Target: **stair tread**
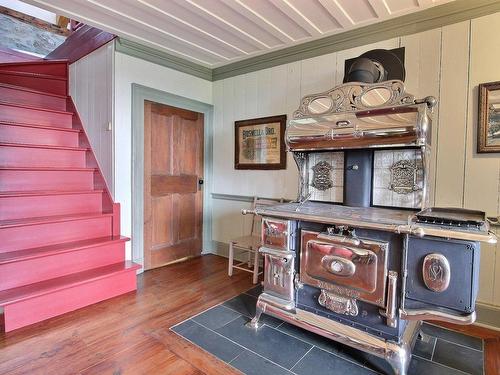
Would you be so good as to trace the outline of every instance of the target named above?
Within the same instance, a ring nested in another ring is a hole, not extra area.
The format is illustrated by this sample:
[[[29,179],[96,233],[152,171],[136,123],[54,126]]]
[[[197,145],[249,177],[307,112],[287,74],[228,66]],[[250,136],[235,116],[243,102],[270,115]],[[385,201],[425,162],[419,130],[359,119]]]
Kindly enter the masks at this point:
[[[70,128],[54,127],[56,126],[43,125],[27,123],[23,123],[15,122],[0,120],[0,125],[7,125],[12,126],[27,127],[41,129],[53,130],[57,131],[68,132],[80,133],[82,131],[79,129]]]
[[[64,146],[60,146],[41,144],[43,145],[36,144],[14,143],[4,142],[0,142],[0,146],[9,147],[15,147],[34,148],[55,149],[59,150],[80,151],[87,151],[91,149],[87,147],[78,147]]]
[[[90,239],[45,246],[13,251],[4,253],[0,253],[0,264],[4,264],[22,260],[36,258],[61,253],[73,251],[85,248],[119,242],[125,242],[129,240],[129,238],[124,236],[107,236],[105,237],[101,237]]]
[[[48,112],[66,115],[73,115],[73,112],[57,110],[45,107],[42,107],[25,104],[15,103],[3,100],[0,100],[0,105],[3,105],[15,107],[28,109],[46,112]]]
[[[19,191],[6,191],[0,192],[0,198],[5,197],[31,196],[36,196],[59,195],[67,195],[88,194],[92,194],[101,193],[105,191],[102,189],[96,189],[94,190],[71,190],[67,191],[53,190],[41,190]]]
[[[55,64],[59,64],[63,63],[67,64],[69,61],[66,59],[55,59],[47,60],[41,59],[39,60],[20,61],[12,62],[8,62],[0,63],[0,66],[7,66],[28,65],[40,65]]]
[[[89,270],[68,275],[31,284],[2,291],[0,291],[0,306],[3,306],[18,302],[64,289],[74,287],[83,284],[101,279],[120,273],[139,269],[141,266],[130,261],[121,262]]]
[[[0,87],[4,87],[17,90],[29,92],[45,96],[50,96],[59,98],[63,99],[67,99],[69,95],[62,95],[53,93],[49,93],[30,88],[11,84],[5,83],[0,82]]]
[[[76,214],[62,215],[58,215],[39,217],[35,217],[19,219],[4,220],[0,221],[0,229],[5,228],[20,226],[33,225],[49,223],[61,222],[78,220],[82,220],[91,218],[104,217],[108,217],[112,216],[112,213],[95,212],[97,213],[86,213]]]
[[[27,171],[96,171],[97,169],[98,168],[80,167],[53,167],[49,166],[39,167],[31,167],[27,166],[23,167],[13,167],[1,166],[0,164],[0,170],[6,170]]]
[[[40,73],[26,72],[19,71],[5,70],[0,70],[0,74],[14,75],[18,76],[33,77],[41,78],[58,80],[63,81],[67,81],[67,78],[61,77],[61,76],[45,74]]]

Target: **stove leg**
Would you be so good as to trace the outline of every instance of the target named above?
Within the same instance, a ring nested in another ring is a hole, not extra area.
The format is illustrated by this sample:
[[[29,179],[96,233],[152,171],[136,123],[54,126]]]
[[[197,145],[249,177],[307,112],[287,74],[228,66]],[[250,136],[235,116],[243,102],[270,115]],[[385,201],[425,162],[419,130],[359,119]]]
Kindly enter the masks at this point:
[[[261,316],[265,309],[265,304],[261,304],[258,300],[256,307],[256,313],[253,319],[246,324],[247,327],[251,328],[256,330],[262,326],[262,323],[259,323]]]
[[[407,372],[411,358],[411,353],[406,350],[403,346],[398,353],[393,353],[393,358],[387,359],[394,371],[394,375],[407,375]]]
[[[393,343],[393,345],[389,345],[385,358],[393,369],[395,375],[407,375],[408,368],[411,360],[413,347],[420,331],[421,321],[412,321],[408,323],[400,343]]]

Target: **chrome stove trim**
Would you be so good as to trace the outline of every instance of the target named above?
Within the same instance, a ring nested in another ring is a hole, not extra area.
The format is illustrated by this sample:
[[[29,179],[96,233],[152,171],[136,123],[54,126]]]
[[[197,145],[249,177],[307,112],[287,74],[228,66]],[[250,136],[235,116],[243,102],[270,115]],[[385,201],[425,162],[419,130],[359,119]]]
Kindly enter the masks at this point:
[[[387,299],[387,306],[385,310],[380,310],[380,314],[386,318],[386,325],[393,328],[397,327],[398,318],[397,313],[398,313],[397,306],[397,282],[398,276],[397,272],[393,271],[389,271],[388,274]]]
[[[325,92],[307,95],[302,98],[299,108],[293,114],[293,118],[296,119],[312,116],[367,110],[371,110],[383,107],[416,104],[416,101],[413,95],[407,93],[403,82],[399,80],[392,80],[381,82],[373,83],[351,82],[339,85]],[[389,97],[382,103],[375,106],[371,105],[367,105],[368,101],[362,99],[366,96],[369,97],[370,93],[376,90],[382,90],[389,93]],[[319,99],[327,99],[330,103],[323,112],[317,112],[311,111],[310,105]]]
[[[476,320],[476,311],[466,315],[455,315],[439,311],[434,310],[420,309],[408,309],[400,308],[400,315],[401,319],[410,321],[433,320],[442,321],[451,323],[459,325],[468,325],[473,324]]]
[[[352,220],[341,217],[330,217],[311,214],[303,214],[299,212],[284,212],[269,211],[263,210],[256,210],[257,215],[296,220],[335,225],[344,225],[358,228],[379,230],[401,234],[407,234],[414,235],[419,237],[430,236],[455,239],[485,242],[492,244],[497,244],[497,235],[491,231],[483,232],[461,231],[457,230],[432,227],[414,224],[408,224],[400,225],[365,222],[360,219],[356,220]],[[242,214],[253,213],[249,210],[242,210]]]
[[[281,301],[277,298],[268,295],[264,293],[259,296],[257,303],[257,311],[256,316],[247,325],[255,329],[259,327],[259,320],[262,313],[276,317],[294,325],[351,347],[368,353],[384,359],[391,365],[396,375],[406,375],[411,357],[411,353],[420,328],[421,322],[417,321],[409,322],[403,334],[399,343],[391,340],[386,340],[355,328],[301,309],[296,309],[287,301]]]

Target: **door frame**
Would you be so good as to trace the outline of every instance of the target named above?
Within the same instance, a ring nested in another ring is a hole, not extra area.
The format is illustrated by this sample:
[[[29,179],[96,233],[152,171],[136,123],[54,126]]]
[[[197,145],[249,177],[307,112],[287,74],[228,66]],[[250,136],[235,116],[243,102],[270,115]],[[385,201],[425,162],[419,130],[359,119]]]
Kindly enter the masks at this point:
[[[210,196],[212,191],[213,175],[213,149],[212,145],[213,123],[213,105],[201,102],[138,84],[132,82],[132,228],[131,233],[132,261],[144,265],[144,101],[146,100],[204,114],[204,162],[203,207],[203,215],[202,254],[212,253],[212,204]]]

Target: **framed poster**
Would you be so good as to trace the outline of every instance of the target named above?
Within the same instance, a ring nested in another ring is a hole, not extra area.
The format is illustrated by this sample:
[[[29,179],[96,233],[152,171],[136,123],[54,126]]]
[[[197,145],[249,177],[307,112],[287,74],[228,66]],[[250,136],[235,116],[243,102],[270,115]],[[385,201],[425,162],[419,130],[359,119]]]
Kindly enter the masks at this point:
[[[479,85],[479,97],[478,120],[478,127],[477,150],[478,153],[496,153],[500,152],[500,82],[491,82],[489,83],[484,83]]]
[[[255,119],[235,121],[235,169],[253,169],[257,170],[282,169],[286,169],[286,158],[284,136],[286,125],[286,115],[275,116]]]

